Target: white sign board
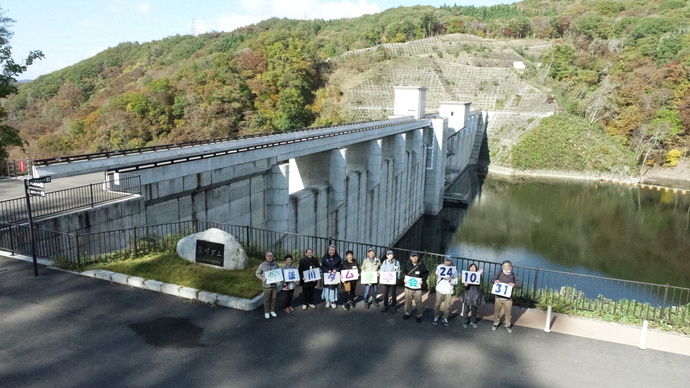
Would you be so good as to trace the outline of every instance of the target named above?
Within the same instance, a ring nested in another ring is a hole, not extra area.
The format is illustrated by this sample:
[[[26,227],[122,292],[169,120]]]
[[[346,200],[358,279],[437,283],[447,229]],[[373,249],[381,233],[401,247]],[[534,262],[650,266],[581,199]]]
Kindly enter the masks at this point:
[[[341,280],[343,283],[349,281],[357,280],[359,277],[358,270],[356,269],[349,269],[347,270],[341,270]]]
[[[377,283],[377,273],[375,272],[362,272],[361,277],[361,283],[364,284],[372,284]]]
[[[508,298],[512,297],[511,296],[513,287],[508,284],[504,283],[494,283],[492,289],[492,294],[503,297]]]
[[[304,282],[313,282],[318,281],[321,277],[321,270],[318,268],[312,268],[314,269],[307,270],[303,272],[304,279]]]
[[[393,272],[380,272],[380,284],[389,285],[395,285],[397,281],[397,274],[394,270]]]
[[[467,271],[462,271],[461,280],[462,278],[462,283],[472,284],[479,285],[481,282],[481,272]]]
[[[298,282],[300,278],[299,277],[299,273],[298,269],[284,269],[283,272],[284,281],[287,282]]]
[[[405,284],[407,288],[414,289],[421,289],[422,283],[422,279],[420,278],[413,277],[409,276],[405,276]]]
[[[280,269],[274,269],[276,270],[272,270],[264,272],[264,276],[267,284],[273,284],[278,283],[283,281],[283,271]]]
[[[324,273],[324,284],[327,285],[335,285],[339,284],[340,280],[340,273],[337,272],[333,273],[328,272],[330,273]]]

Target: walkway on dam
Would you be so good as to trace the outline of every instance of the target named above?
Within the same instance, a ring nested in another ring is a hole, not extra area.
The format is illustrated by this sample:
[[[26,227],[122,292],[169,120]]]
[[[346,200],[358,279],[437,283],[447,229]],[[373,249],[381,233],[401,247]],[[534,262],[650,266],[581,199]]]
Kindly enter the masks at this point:
[[[543,313],[516,309],[517,323],[511,335],[502,328],[492,333],[490,316],[480,320],[478,329],[462,329],[461,317],[453,316],[449,327],[431,325],[431,311],[427,308],[422,323],[402,319],[402,308],[396,314],[380,313],[380,309],[364,309],[360,302],[354,310],[325,310],[321,302],[316,310],[299,309],[288,315],[279,310],[277,319],[264,319],[261,309],[249,312],[215,307],[145,290],[132,288],[41,266],[39,277],[34,278],[31,263],[0,256],[0,380],[4,388],[19,387],[89,386],[110,387],[256,387],[279,386],[321,387],[335,385],[412,387],[483,386],[528,387],[635,386],[675,386],[690,378],[687,336],[656,333],[667,340],[664,350],[653,350],[650,335],[647,350],[615,342],[619,325],[563,316],[556,316],[551,333],[543,332]],[[604,334],[603,340],[590,338],[594,333]]]
[[[104,172],[100,172],[54,179],[49,183],[45,183],[45,191],[49,192],[72,188],[97,183],[102,183],[104,180]],[[20,198],[25,196],[24,185],[24,179],[30,178],[30,176],[14,178],[0,178],[0,201],[11,199]]]

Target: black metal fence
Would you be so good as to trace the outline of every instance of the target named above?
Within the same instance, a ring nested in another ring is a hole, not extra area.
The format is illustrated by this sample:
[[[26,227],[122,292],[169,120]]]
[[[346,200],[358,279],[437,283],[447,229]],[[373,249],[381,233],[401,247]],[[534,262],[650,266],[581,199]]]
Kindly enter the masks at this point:
[[[335,245],[339,254],[344,257],[345,251],[352,250],[356,259],[366,258],[368,248],[373,248],[378,257],[385,257],[385,251],[392,248],[401,263],[409,257],[410,250],[318,237],[271,231],[249,227],[195,220],[164,224],[145,226],[105,232],[85,234],[64,233],[36,230],[38,256],[74,263],[84,263],[106,261],[114,258],[133,257],[156,251],[174,250],[177,242],[183,236],[210,228],[218,228],[231,234],[251,252],[259,254],[271,249],[279,260],[286,254],[292,254],[297,260],[307,248],[313,249],[315,257],[321,257],[326,251],[329,244]],[[518,305],[533,307],[537,305],[565,305],[578,310],[590,311],[612,316],[622,315],[655,321],[672,322],[690,331],[690,288],[639,282],[527,267],[514,266],[515,273],[523,283],[522,287],[512,291]],[[0,248],[27,255],[31,253],[28,226],[8,226],[0,229]],[[459,272],[466,269],[474,262],[483,273],[482,287],[485,295],[491,298],[490,278],[501,269],[501,263],[454,257],[454,264]],[[436,265],[443,262],[444,254],[419,252],[431,273],[435,271]]]
[[[39,217],[66,211],[87,207],[92,207],[96,205],[136,194],[141,194],[140,176],[130,176],[124,178],[116,179],[112,178],[105,182],[86,185],[46,193],[45,197],[36,196],[30,197],[33,217]],[[0,224],[10,224],[27,221],[28,217],[25,197],[0,201]]]

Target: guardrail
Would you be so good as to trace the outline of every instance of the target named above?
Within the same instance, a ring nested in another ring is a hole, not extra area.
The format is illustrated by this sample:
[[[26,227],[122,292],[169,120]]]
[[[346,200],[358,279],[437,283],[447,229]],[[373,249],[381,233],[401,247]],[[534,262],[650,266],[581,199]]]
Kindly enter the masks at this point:
[[[30,197],[33,217],[40,217],[86,207],[92,207],[96,205],[136,194],[141,194],[140,180],[139,176],[131,176],[126,178],[114,179],[101,183],[97,183],[66,189],[49,192],[43,197],[38,196]],[[0,225],[27,221],[28,217],[25,197],[0,201]]]
[[[38,256],[78,264],[141,256],[146,253],[174,250],[177,242],[183,236],[213,227],[223,230],[235,236],[249,252],[259,256],[267,250],[273,251],[279,260],[289,252],[296,259],[301,258],[305,249],[313,248],[315,257],[321,258],[330,244],[335,245],[340,255],[344,256],[345,250],[352,250],[358,261],[365,257],[369,248],[374,248],[378,257],[385,257],[385,250],[393,249],[396,257],[402,262],[409,257],[410,250],[318,237],[271,231],[249,227],[195,220],[164,224],[138,227],[128,229],[86,234],[62,233],[36,229]],[[520,266],[515,265],[513,270],[523,283],[522,287],[512,292],[517,305],[530,307],[552,305],[565,305],[578,310],[597,312],[601,315],[624,315],[652,321],[672,322],[690,333],[690,288],[656,284]],[[8,226],[0,229],[0,249],[30,255],[28,226]],[[487,299],[492,300],[490,277],[501,270],[501,263],[454,257],[454,264],[460,272],[474,262],[484,274],[482,288]],[[443,262],[444,254],[419,252],[432,274],[437,265]]]
[[[101,152],[66,156],[34,160],[33,162],[34,166],[44,166],[61,163],[68,163],[78,161],[108,158],[116,156],[121,156],[166,150],[183,148],[202,145],[265,137],[282,134],[313,131],[323,129],[330,129],[367,123],[367,121],[363,121],[331,126],[311,127],[266,133],[253,134],[194,141],[190,141],[153,146]]]

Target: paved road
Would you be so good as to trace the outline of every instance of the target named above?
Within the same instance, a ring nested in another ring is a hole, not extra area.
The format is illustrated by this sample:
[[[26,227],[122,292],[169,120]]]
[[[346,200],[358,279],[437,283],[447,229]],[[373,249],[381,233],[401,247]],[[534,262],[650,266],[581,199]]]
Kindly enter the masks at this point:
[[[55,179],[45,185],[45,191],[49,192],[87,185],[94,183],[99,183],[104,181],[104,173],[100,172],[69,177]],[[10,199],[25,197],[24,186],[24,179],[20,178],[2,178],[0,181],[0,201]]]
[[[211,306],[145,290],[136,289],[47,268],[41,268],[39,277],[34,279],[31,264],[0,256],[0,386],[5,387],[257,387],[280,386],[320,387],[333,385],[411,387],[485,386],[526,387],[677,386],[690,379],[690,357],[656,350],[640,350],[635,347],[517,326],[512,335],[501,329],[492,333],[489,321],[481,321],[478,329],[463,329],[458,318],[452,319],[449,327],[431,325],[431,312],[427,310],[422,323],[402,320],[401,309],[394,315],[361,308],[361,302],[355,310],[325,310],[321,303],[316,310],[298,310],[289,316],[281,312],[277,319],[264,320],[261,310],[247,312]]]

